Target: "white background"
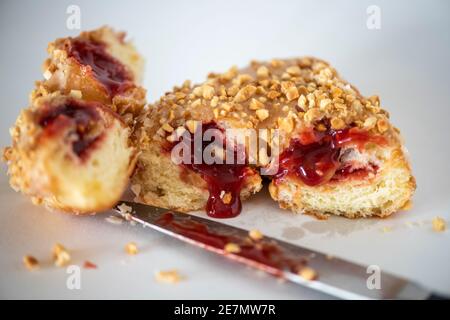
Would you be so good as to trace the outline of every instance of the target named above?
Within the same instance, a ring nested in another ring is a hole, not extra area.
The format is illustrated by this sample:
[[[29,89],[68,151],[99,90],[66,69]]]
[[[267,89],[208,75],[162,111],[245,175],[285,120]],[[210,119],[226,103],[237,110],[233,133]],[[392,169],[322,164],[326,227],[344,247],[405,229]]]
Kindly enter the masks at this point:
[[[394,123],[401,129],[410,153],[418,185],[413,210],[384,220],[350,220],[335,218],[323,221],[282,211],[262,194],[245,203],[242,216],[226,221],[250,229],[256,227],[268,234],[318,250],[367,264],[378,264],[385,270],[411,278],[434,289],[450,294],[450,232],[436,233],[431,230],[431,219],[438,214],[450,221],[450,167],[449,163],[450,77],[450,1],[169,1],[0,1],[0,99],[1,103],[0,146],[9,144],[8,129],[13,123],[21,107],[25,106],[34,81],[42,77],[40,67],[46,56],[46,44],[55,38],[79,33],[66,28],[66,9],[71,3],[81,6],[81,29],[90,29],[106,24],[125,30],[147,60],[145,85],[150,102],[186,79],[201,82],[209,71],[224,71],[232,65],[244,66],[250,59],[315,55],[332,63],[342,75],[367,95],[379,94],[383,105],[390,111]],[[3,165],[0,182],[0,298],[260,298],[273,299],[327,298],[320,294],[258,274],[240,266],[140,227],[116,226],[104,221],[108,214],[91,217],[77,217],[47,212],[42,208],[32,206],[26,198],[13,192],[7,184],[6,171]],[[96,270],[82,270],[82,290],[67,290],[65,270],[52,267],[50,259],[50,247],[59,241],[72,250],[73,262],[80,265],[90,259],[100,267]],[[159,284],[153,280],[155,270],[177,268],[188,279],[174,286]],[[381,30],[368,30],[366,8],[373,3],[381,8]],[[30,273],[23,269],[21,257],[30,252],[42,261],[41,271]],[[128,241],[136,241],[143,252],[135,257],[126,256],[122,248]],[[391,228],[391,232],[382,232],[383,227]]]

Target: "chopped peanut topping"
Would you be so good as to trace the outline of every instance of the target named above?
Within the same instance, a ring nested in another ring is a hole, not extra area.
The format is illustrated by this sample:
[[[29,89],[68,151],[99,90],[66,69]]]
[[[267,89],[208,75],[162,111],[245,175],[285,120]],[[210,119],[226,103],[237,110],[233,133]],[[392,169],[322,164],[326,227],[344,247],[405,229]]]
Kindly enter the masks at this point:
[[[219,97],[215,96],[211,99],[211,104],[210,102],[211,107],[216,107],[218,105],[219,101]]]
[[[377,123],[377,126],[380,133],[383,133],[387,131],[389,127],[389,126],[388,122],[384,119],[379,119]]]
[[[256,91],[256,87],[254,86],[248,85],[246,86],[237,92],[237,93],[234,100],[236,102],[243,102],[247,100],[254,95]]]
[[[265,78],[269,77],[269,70],[266,66],[262,66],[258,68],[256,73],[258,78]]]
[[[264,107],[264,104],[256,99],[254,98],[252,98],[250,103],[249,106],[250,110],[255,110],[260,109]]]
[[[256,110],[256,114],[260,121],[263,121],[269,117],[269,111],[265,109],[258,109],[260,110]]]
[[[285,93],[288,100],[289,101],[296,99],[300,96],[299,95],[297,88],[294,86],[287,89],[286,93]]]
[[[382,109],[378,97],[364,97],[352,86],[340,77],[329,64],[321,60],[309,57],[265,62],[253,61],[249,67],[240,70],[234,67],[223,73],[211,73],[203,84],[192,86],[186,83],[163,96],[151,109],[149,116],[138,119],[144,129],[139,131],[140,138],[145,143],[154,139],[160,141],[175,141],[175,137],[166,133],[173,133],[172,127],[183,125],[193,134],[199,124],[213,121],[238,128],[266,128],[271,130],[280,129],[280,137],[283,144],[291,139],[291,135],[305,127],[313,127],[322,133],[331,128],[336,130],[355,127],[371,131],[375,134],[388,135],[392,131],[387,112]]]
[[[301,69],[297,66],[291,66],[286,69],[286,72],[290,74],[290,75],[297,76],[301,74]]]
[[[173,127],[168,123],[164,123],[166,124],[163,124],[162,129],[165,131],[170,133],[174,131]]]
[[[335,117],[331,119],[331,128],[337,130],[345,128],[345,124],[343,120]]]
[[[203,92],[202,90],[203,98],[204,98],[208,100],[212,99],[215,93],[215,91],[214,87],[208,85],[204,85],[206,86],[203,86]]]

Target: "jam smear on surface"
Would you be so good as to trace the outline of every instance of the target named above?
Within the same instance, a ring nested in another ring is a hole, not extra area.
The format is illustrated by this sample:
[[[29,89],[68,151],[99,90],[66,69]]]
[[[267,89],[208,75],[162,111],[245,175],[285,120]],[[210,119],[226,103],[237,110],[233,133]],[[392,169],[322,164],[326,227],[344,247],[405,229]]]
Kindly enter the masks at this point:
[[[351,128],[342,130],[329,130],[324,132],[308,131],[303,134],[298,138],[292,140],[288,148],[280,155],[278,172],[274,175],[275,183],[287,175],[292,175],[297,177],[307,185],[314,186],[325,183],[336,177],[343,177],[356,173],[363,178],[368,171],[363,168],[352,172],[349,167],[340,169],[339,157],[341,148],[347,144],[353,144],[361,148],[368,142],[372,141],[381,144],[385,141],[382,137],[375,137],[371,136],[367,133],[356,128]],[[377,169],[375,166],[369,169]]]
[[[104,86],[112,96],[122,92],[131,86],[132,86],[132,77],[123,64],[106,52],[105,48],[105,44],[91,40],[75,39],[71,41],[70,52],[70,56],[74,57],[79,62],[84,65],[90,65],[95,76]]]
[[[283,276],[280,270],[288,270],[292,272],[297,273],[300,269],[306,265],[307,261],[306,257],[288,256],[276,243],[262,239],[257,241],[252,240],[249,238],[244,239],[232,235],[216,233],[209,230],[207,225],[190,219],[188,217],[182,220],[178,220],[172,212],[165,212],[156,222],[155,224],[168,228],[181,235],[205,245],[207,249],[224,250],[225,246],[230,243],[238,245],[240,250],[236,255],[240,257],[249,259],[263,264],[262,268],[266,271],[277,276]],[[267,269],[268,266],[273,268]]]
[[[56,107],[48,106],[44,106],[40,115],[38,122],[41,127],[45,129],[45,133],[50,136],[58,134],[63,129],[74,124],[75,130],[69,134],[72,134],[75,138],[72,144],[72,150],[78,157],[83,158],[87,157],[89,151],[103,136],[102,134],[90,137],[89,133],[99,119],[99,116],[97,112],[92,106],[86,105],[70,100],[65,103]]]
[[[197,146],[194,143],[194,136],[192,133],[190,138],[181,141],[171,145],[170,149],[181,143],[190,145],[191,154],[190,163],[181,163],[182,166],[199,174],[208,185],[209,196],[206,207],[207,214],[212,217],[219,218],[229,218],[237,216],[241,212],[242,206],[240,198],[240,192],[242,188],[244,180],[251,170],[247,164],[239,164],[237,160],[239,155],[235,148],[234,153],[234,162],[230,164],[225,163],[221,164],[219,163],[207,164],[201,159],[196,159],[197,154],[202,155],[205,148],[212,142],[202,139],[202,143]],[[220,141],[213,141],[221,147],[226,145],[225,133],[214,123],[202,124],[202,136],[205,131],[209,129],[214,129],[220,132]],[[195,149],[202,148],[196,154]]]

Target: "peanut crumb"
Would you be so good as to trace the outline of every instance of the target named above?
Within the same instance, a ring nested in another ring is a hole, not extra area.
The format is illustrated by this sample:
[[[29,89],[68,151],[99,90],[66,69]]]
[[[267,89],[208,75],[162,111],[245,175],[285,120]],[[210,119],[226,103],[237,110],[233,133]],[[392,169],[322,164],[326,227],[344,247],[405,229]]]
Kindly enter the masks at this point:
[[[299,95],[297,88],[294,86],[291,87],[287,89],[285,94],[289,102],[290,101],[296,99],[300,96]]]
[[[441,217],[434,217],[432,221],[432,226],[434,231],[437,232],[442,232],[446,230],[446,221]]]
[[[239,253],[241,250],[239,245],[234,243],[229,243],[225,245],[224,250],[229,253]]]
[[[223,203],[226,204],[230,204],[232,200],[232,194],[229,192],[225,192],[223,189],[220,195],[220,199],[221,198]]]
[[[68,251],[62,244],[58,243],[53,246],[52,251],[52,255],[54,262],[55,266],[62,267],[66,265],[70,262],[71,258],[71,257]]]
[[[261,79],[269,77],[269,70],[266,66],[262,66],[258,68],[256,73],[258,78],[262,78]]]
[[[301,69],[297,66],[291,66],[286,69],[286,72],[290,74],[290,75],[297,76],[301,74]]]
[[[203,86],[203,90],[202,92],[203,98],[207,99],[208,100],[212,99],[215,93],[215,91],[214,87],[208,85],[204,85],[206,86]]]
[[[52,76],[52,72],[48,69],[43,73],[43,76],[45,80],[49,80]]]
[[[155,279],[159,282],[167,283],[171,283],[172,284],[177,283],[184,279],[185,278],[181,276],[176,269],[171,269],[173,270],[160,271],[156,272],[155,275]]]
[[[331,125],[332,129],[339,130],[344,128],[345,127],[345,123],[342,119],[335,117],[331,119]]]
[[[23,262],[26,268],[31,271],[36,269],[39,268],[39,264],[38,260],[34,257],[30,255],[25,255],[23,258]]]
[[[243,102],[247,100],[252,97],[255,93],[256,91],[256,87],[251,85],[248,85],[238,91],[234,99],[235,102]]]
[[[388,129],[388,122],[384,119],[379,119],[377,123],[377,127],[380,133],[383,133],[387,131]]]
[[[261,233],[262,232],[256,229],[252,229],[254,230],[249,231],[249,235],[251,239],[257,241],[257,240],[261,240],[263,238],[263,234]]]
[[[162,129],[165,131],[170,133],[174,131],[174,129],[169,123],[165,123],[162,125]]]
[[[256,110],[256,115],[260,121],[263,121],[269,117],[269,111],[266,109],[260,109]]]
[[[138,252],[138,248],[135,242],[130,242],[126,244],[125,248],[125,252],[130,255],[136,255]]]
[[[298,272],[299,276],[300,276],[306,280],[311,281],[317,279],[317,272],[313,269],[309,267],[304,267]]]
[[[255,98],[251,98],[253,99],[251,100],[249,106],[250,110],[255,110],[260,109],[264,107],[264,104],[256,99]]]

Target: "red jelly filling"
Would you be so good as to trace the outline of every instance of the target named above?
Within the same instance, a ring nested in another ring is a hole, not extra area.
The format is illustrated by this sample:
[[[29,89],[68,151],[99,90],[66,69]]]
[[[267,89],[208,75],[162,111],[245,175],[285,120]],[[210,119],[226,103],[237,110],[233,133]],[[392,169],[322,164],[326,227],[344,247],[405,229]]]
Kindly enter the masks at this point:
[[[201,145],[197,146],[194,143],[194,135],[191,134],[189,138],[178,142],[190,145],[191,154],[190,157],[190,163],[181,163],[182,166],[199,174],[206,181],[209,193],[209,197],[207,202],[206,209],[209,216],[217,218],[228,218],[236,216],[241,212],[242,206],[240,198],[240,192],[242,188],[244,179],[249,174],[250,170],[246,164],[238,164],[236,160],[231,164],[224,163],[222,164],[207,164],[201,159],[196,159],[197,155],[203,155],[204,148],[212,142],[202,140]],[[222,130],[217,127],[215,123],[202,124],[202,136],[205,131],[209,129],[214,129],[220,132],[220,141],[213,141],[221,146],[226,146],[225,136]],[[238,151],[234,150],[234,160],[238,159]],[[178,144],[171,145],[170,150]],[[202,149],[195,152],[196,147]]]
[[[365,143],[371,141],[379,144],[383,143],[383,138],[370,136],[369,134],[356,128],[341,130],[330,130],[325,132],[309,131],[304,133],[298,138],[291,141],[290,145],[280,156],[278,173],[274,177],[276,182],[287,175],[294,176],[298,178],[307,185],[312,186],[323,184],[335,177],[342,177],[356,173],[361,177],[365,176],[367,169],[360,169],[353,171],[348,167],[340,168],[341,164],[339,160],[340,151],[343,146],[347,144],[354,144],[359,148],[363,147]],[[372,167],[371,170],[376,170],[376,167]]]
[[[104,86],[108,91],[111,96],[124,91],[132,85],[132,77],[123,64],[106,52],[104,44],[98,42],[78,39],[71,41],[70,56],[74,57],[77,61],[84,65],[90,65],[95,76]]]
[[[50,106],[44,106],[40,114],[38,122],[41,127],[45,128],[45,132],[47,136],[52,136],[58,134],[61,130],[70,126],[73,126],[73,131],[69,132],[71,136],[73,152],[80,158],[86,158],[88,154],[88,150],[92,149],[96,142],[102,138],[102,134],[98,135],[92,136],[91,132],[96,123],[100,118],[96,110],[90,105],[86,104],[86,105],[73,101],[67,101],[66,103],[56,107]]]
[[[232,243],[237,244],[240,250],[236,255],[242,258],[261,263],[258,267],[277,276],[282,276],[281,270],[287,270],[296,273],[307,264],[306,258],[299,256],[288,255],[274,242],[263,240],[253,241],[225,233],[211,232],[207,225],[200,222],[190,220],[189,217],[181,219],[168,212],[162,215],[155,223],[169,229],[188,238],[198,242],[207,249],[215,251],[222,250],[221,253],[225,253],[223,250],[227,244]]]

